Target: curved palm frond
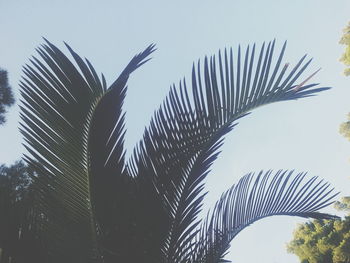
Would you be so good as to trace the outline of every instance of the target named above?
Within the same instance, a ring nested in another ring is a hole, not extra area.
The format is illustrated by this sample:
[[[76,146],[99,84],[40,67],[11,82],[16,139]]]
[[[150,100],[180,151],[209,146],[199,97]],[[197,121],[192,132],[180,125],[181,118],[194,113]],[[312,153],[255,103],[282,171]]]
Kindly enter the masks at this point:
[[[123,104],[126,93],[126,83],[131,73],[139,67],[148,61],[147,57],[155,50],[153,45],[151,45],[142,52],[134,57],[120,75],[115,82],[111,85],[93,110],[90,128],[89,129],[89,143],[88,147],[90,166],[91,179],[90,183],[94,202],[94,208],[98,221],[100,227],[103,232],[109,232],[115,224],[115,214],[116,206],[123,205],[114,203],[126,194],[127,186],[131,184],[132,178],[126,173],[124,160],[125,154],[124,144],[125,126],[125,114],[122,109]],[[116,194],[120,195],[119,199]]]
[[[316,212],[334,202],[334,197],[339,193],[333,194],[334,189],[330,189],[330,185],[317,177],[306,178],[306,173],[299,173],[295,176],[292,171],[284,171],[280,170],[272,176],[272,171],[265,172],[261,171],[256,177],[252,172],[240,179],[238,183],[225,192],[215,206],[211,214],[201,225],[200,233],[192,242],[196,244],[191,255],[191,262],[198,262],[209,263],[224,262],[224,258],[232,240],[241,230],[258,220],[271,216],[280,215],[296,216],[309,218],[330,219],[334,219],[338,217],[327,214]]]
[[[37,168],[40,176],[34,177],[34,185],[37,189],[37,212],[41,217],[41,234],[47,245],[49,262],[101,262],[101,257],[98,244],[98,236],[111,227],[105,209],[111,209],[113,205],[110,201],[106,201],[106,193],[110,195],[116,179],[111,177],[112,172],[117,177],[121,177],[124,166],[123,152],[124,118],[121,109],[125,93],[125,87],[129,74],[138,67],[147,61],[146,57],[154,50],[152,45],[133,59],[119,77],[108,90],[103,75],[101,80],[89,61],[82,59],[66,44],[80,71],[74,65],[57,47],[47,41],[44,45],[37,49],[44,63],[35,57],[31,60],[32,66],[27,64],[24,69],[25,79],[20,83],[22,96],[21,115],[21,131],[26,141],[25,146],[30,155],[25,155],[25,160]],[[36,161],[40,162],[40,166],[36,166]],[[112,187],[104,188],[106,184]],[[102,117],[106,122],[101,122]]]
[[[274,102],[301,98],[310,96],[329,88],[313,88],[316,84],[306,85],[302,83],[297,86],[296,81],[312,60],[304,62],[305,56],[301,58],[295,67],[287,74],[288,62],[281,67],[286,44],[285,43],[275,62],[273,57],[275,42],[268,43],[266,50],[264,44],[261,48],[256,62],[255,55],[255,44],[251,50],[247,48],[243,60],[240,47],[237,54],[237,62],[234,61],[232,49],[226,50],[222,56],[220,51],[217,60],[214,56],[209,59],[205,57],[203,69],[198,61],[197,69],[193,65],[192,76],[192,95],[188,95],[186,81],[181,82],[178,89],[173,87],[164,102],[151,121],[150,127],[145,131],[143,140],[134,151],[134,155],[129,163],[129,171],[133,176],[154,182],[149,187],[153,187],[161,196],[164,208],[169,216],[168,234],[165,239],[165,244],[162,250],[164,257],[171,262],[180,262],[183,257],[181,250],[196,234],[196,227],[199,223],[197,216],[200,211],[204,196],[203,191],[203,180],[206,176],[212,163],[218,155],[218,151],[223,141],[223,136],[232,129],[236,120],[247,114],[254,108]]]
[[[25,79],[20,83],[22,96],[21,117],[23,122],[21,130],[26,142],[25,146],[33,157],[25,155],[25,159],[34,166],[37,160],[44,166],[36,167],[41,177],[34,178],[38,191],[38,195],[41,201],[38,205],[38,213],[43,214],[42,226],[44,230],[42,234],[47,244],[49,253],[53,255],[52,262],[60,261],[71,258],[78,261],[85,260],[89,263],[91,258],[98,258],[97,251],[95,251],[96,237],[95,220],[92,213],[90,190],[88,174],[88,158],[86,149],[88,136],[87,132],[88,126],[86,122],[97,97],[102,95],[105,89],[99,79],[95,80],[91,72],[86,72],[82,75],[64,54],[49,42],[36,50],[47,65],[35,58],[31,60],[33,67],[27,64],[24,69]],[[75,62],[82,66],[83,61],[76,58]],[[66,253],[74,250],[80,253]]]
[[[103,253],[105,262],[117,262],[122,261],[139,262],[159,258],[159,249],[162,239],[158,238],[165,231],[161,226],[163,222],[162,212],[158,194],[154,191],[147,191],[151,188],[140,187],[140,182],[131,176],[125,168],[123,147],[125,130],[124,125],[124,119],[125,115],[122,111],[122,106],[126,90],[126,82],[130,73],[148,61],[147,57],[155,50],[154,45],[150,45],[141,53],[135,56],[108,90],[94,110],[89,135],[90,172],[91,176],[90,182],[93,199],[93,205],[100,231],[99,238],[99,246]],[[144,220],[147,214],[158,215],[150,220]]]

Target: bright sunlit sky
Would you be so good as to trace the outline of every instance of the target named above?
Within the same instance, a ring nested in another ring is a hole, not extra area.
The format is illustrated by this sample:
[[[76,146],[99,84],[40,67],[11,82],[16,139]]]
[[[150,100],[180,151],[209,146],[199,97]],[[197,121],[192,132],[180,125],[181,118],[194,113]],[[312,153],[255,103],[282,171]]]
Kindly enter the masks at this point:
[[[130,80],[125,106],[127,113],[127,132],[126,142],[129,152],[140,138],[153,113],[167,93],[169,86],[184,76],[190,76],[192,62],[206,55],[214,54],[221,48],[243,46],[255,42],[259,45],[276,37],[278,49],[288,40],[285,62],[295,63],[305,53],[314,58],[313,62],[304,77],[320,67],[323,69],[312,79],[324,86],[332,86],[332,90],[324,92],[318,96],[298,101],[279,103],[260,108],[244,119],[227,138],[221,154],[207,180],[207,188],[210,192],[205,207],[212,205],[222,192],[248,172],[270,169],[293,169],[322,177],[331,182],[342,195],[350,195],[350,143],[337,133],[339,124],[346,119],[346,115],[350,110],[350,78],[342,75],[344,67],[338,60],[344,48],[338,44],[343,29],[350,19],[350,0],[264,0],[223,0],[215,1],[201,0],[173,1],[161,0],[135,1],[45,0],[0,0],[0,20],[1,30],[0,53],[0,67],[8,70],[10,82],[18,99],[18,84],[21,74],[21,68],[35,52],[35,48],[42,43],[43,36],[64,50],[63,41],[67,42],[81,55],[89,58],[97,71],[104,73],[109,84],[115,79],[131,57],[151,43],[156,43],[158,49],[154,54],[152,60],[134,73]],[[296,225],[307,220],[296,218],[276,217],[262,220],[244,230],[232,243],[231,252],[227,258],[239,263],[298,263],[297,257],[286,253],[285,245],[290,239]],[[9,121],[0,128],[0,162],[10,164],[19,159],[24,151],[21,137],[18,131],[18,107],[13,107],[7,116]]]

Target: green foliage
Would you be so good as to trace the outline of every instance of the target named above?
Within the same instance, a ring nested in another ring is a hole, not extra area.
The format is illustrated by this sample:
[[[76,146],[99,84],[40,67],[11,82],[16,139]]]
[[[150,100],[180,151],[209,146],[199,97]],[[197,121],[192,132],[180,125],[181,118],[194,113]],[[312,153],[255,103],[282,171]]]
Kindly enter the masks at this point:
[[[84,60],[67,45],[74,62],[55,46],[48,41],[37,50],[41,58],[31,58],[31,64],[24,67],[24,77],[20,84],[22,97],[21,114],[21,131],[24,137],[27,151],[24,158],[36,172],[31,175],[30,198],[21,198],[28,203],[20,210],[21,216],[10,235],[6,231],[6,224],[1,229],[0,236],[5,237],[2,243],[2,252],[8,256],[0,259],[0,263],[102,263],[127,262],[216,263],[223,262],[232,240],[241,230],[260,219],[276,215],[298,216],[307,218],[330,219],[335,217],[318,211],[331,203],[335,195],[329,185],[315,177],[308,178],[305,173],[295,174],[291,171],[249,173],[225,192],[205,219],[198,218],[205,196],[204,185],[211,166],[219,154],[225,135],[233,129],[238,120],[257,107],[275,102],[299,99],[312,96],[329,88],[297,81],[311,61],[305,61],[305,56],[289,71],[289,63],[282,63],[286,44],[274,59],[275,41],[263,45],[258,53],[254,46],[246,49],[243,56],[239,47],[237,54],[230,49],[208,58],[192,70],[191,88],[184,79],[177,88],[173,87],[161,106],[156,112],[140,143],[135,148],[130,159],[126,161],[124,144],[125,126],[123,104],[129,75],[149,60],[149,56],[155,50],[153,44],[134,57],[116,80],[108,87],[103,75],[99,76],[89,61]]]
[[[6,113],[6,108],[10,106],[14,103],[14,100],[12,92],[10,87],[8,83],[7,71],[4,70],[0,68],[0,124],[2,124],[5,122],[5,118],[4,114]]]
[[[9,167],[2,165],[0,167],[0,190],[1,188],[0,194],[5,195],[14,202],[20,201],[26,197],[28,191],[28,187],[30,183],[30,178],[29,173],[34,173],[21,161],[19,161]],[[3,200],[3,198],[0,199]]]
[[[339,128],[339,131],[341,135],[342,135],[349,140],[350,140],[350,112],[347,116],[347,121],[342,123],[341,124]]]
[[[302,263],[350,263],[350,215],[344,217],[344,219],[332,220],[314,220],[305,224],[300,224],[293,234],[293,239],[287,246],[288,252],[296,254]],[[341,201],[336,203],[337,208],[343,211],[350,211],[350,197],[344,197]]]
[[[343,197],[341,201],[336,201],[334,205],[335,208],[341,211],[343,211],[350,212],[350,196],[346,196],[348,197]]]
[[[347,66],[350,66],[350,21],[349,24],[345,27],[343,31],[344,33],[339,43],[346,46],[345,49],[345,50],[340,60],[342,62]],[[344,74],[348,76],[350,75],[350,67],[348,67],[344,70]]]

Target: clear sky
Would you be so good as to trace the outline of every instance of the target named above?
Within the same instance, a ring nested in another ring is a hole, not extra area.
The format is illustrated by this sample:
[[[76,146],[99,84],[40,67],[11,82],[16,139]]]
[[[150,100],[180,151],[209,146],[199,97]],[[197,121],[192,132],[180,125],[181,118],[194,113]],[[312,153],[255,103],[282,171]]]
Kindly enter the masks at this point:
[[[80,55],[88,57],[98,72],[103,72],[110,83],[115,79],[131,57],[151,43],[156,43],[158,50],[153,54],[154,59],[135,73],[130,80],[125,107],[127,111],[127,144],[129,151],[141,137],[144,127],[149,121],[153,113],[167,93],[169,86],[184,76],[190,76],[192,62],[204,56],[216,53],[219,48],[258,43],[276,38],[278,48],[288,39],[286,61],[294,63],[305,53],[314,58],[307,75],[321,67],[322,71],[314,77],[314,81],[334,88],[315,97],[299,101],[274,104],[259,109],[241,121],[227,139],[221,155],[215,164],[207,181],[209,193],[206,206],[212,205],[222,192],[248,172],[263,169],[295,169],[299,171],[309,171],[310,175],[317,175],[329,181],[344,195],[350,195],[350,143],[339,135],[338,128],[350,110],[350,78],[342,75],[343,65],[338,61],[344,47],[338,44],[343,29],[350,19],[350,0],[330,0],[221,0],[217,1],[199,0],[98,1],[56,0],[0,0],[0,20],[1,30],[0,53],[0,67],[8,69],[10,81],[18,99],[18,84],[21,74],[21,68],[35,52],[35,48],[43,42],[43,36],[63,49],[63,41],[69,43]],[[275,217],[260,221],[242,232],[232,243],[231,252],[227,258],[239,263],[298,263],[297,257],[287,254],[285,246],[298,222],[306,222],[302,219]],[[20,158],[24,150],[21,145],[21,137],[18,131],[18,108],[13,107],[8,117],[7,125],[0,127],[0,162],[9,164]]]

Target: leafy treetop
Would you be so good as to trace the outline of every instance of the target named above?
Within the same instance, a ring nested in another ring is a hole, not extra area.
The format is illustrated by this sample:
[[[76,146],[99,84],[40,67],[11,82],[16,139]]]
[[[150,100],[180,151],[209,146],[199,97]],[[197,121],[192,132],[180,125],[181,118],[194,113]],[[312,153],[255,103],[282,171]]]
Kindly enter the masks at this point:
[[[300,224],[294,233],[293,239],[287,246],[288,252],[296,254],[299,258],[301,263],[350,263],[350,213],[343,219],[333,220],[314,220],[305,224]],[[336,208],[342,211],[350,212],[350,201],[350,197],[343,197],[341,201],[338,201],[335,205]]]
[[[346,47],[345,51],[340,59],[340,61],[344,63],[348,67],[344,70],[344,74],[349,77],[350,73],[350,34],[350,21],[349,24],[345,27],[343,31],[344,33],[342,37],[339,42],[341,44],[346,45]]]
[[[0,68],[0,125],[4,123],[5,122],[5,118],[4,114],[6,113],[6,108],[10,106],[14,103],[14,100],[12,92],[8,82],[7,71]]]
[[[347,121],[346,121],[342,123],[341,124],[339,128],[339,130],[340,134],[341,134],[346,138],[349,140],[350,140],[350,113],[348,113],[347,117]]]

